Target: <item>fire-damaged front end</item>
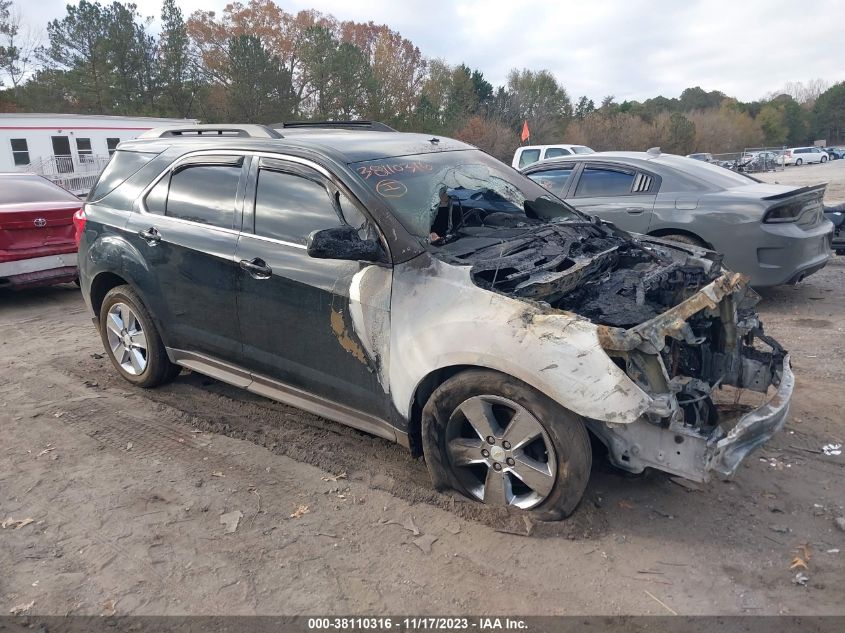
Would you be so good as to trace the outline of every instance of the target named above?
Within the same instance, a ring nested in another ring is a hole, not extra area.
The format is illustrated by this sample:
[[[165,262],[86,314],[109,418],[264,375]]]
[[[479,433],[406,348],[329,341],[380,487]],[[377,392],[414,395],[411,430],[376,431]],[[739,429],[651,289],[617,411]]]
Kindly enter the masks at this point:
[[[649,405],[637,419],[616,421],[587,419],[588,426],[607,447],[612,463],[633,473],[652,467],[698,481],[707,481],[712,471],[730,477],[746,455],[765,442],[785,424],[794,382],[787,352],[765,333],[753,306],[758,298],[743,275],[722,270],[720,255],[699,248],[640,236],[631,236],[596,222],[551,223],[508,234],[498,230],[478,229],[445,249],[453,262],[471,266],[471,278],[479,287],[520,299],[548,313],[568,314],[594,323],[600,347],[648,398]]]
[[[656,318],[627,329],[603,325],[598,329],[602,346],[640,388],[652,396],[652,402],[642,418],[630,425],[593,424],[592,429],[608,446],[612,461],[621,468],[638,472],[649,466],[705,482],[712,470],[726,477],[732,475],[744,457],[771,437],[785,423],[794,382],[787,353],[775,340],[765,334],[753,306],[753,294],[742,275],[725,272]],[[745,392],[760,394],[759,398],[749,398]],[[749,401],[763,401],[756,409]]]

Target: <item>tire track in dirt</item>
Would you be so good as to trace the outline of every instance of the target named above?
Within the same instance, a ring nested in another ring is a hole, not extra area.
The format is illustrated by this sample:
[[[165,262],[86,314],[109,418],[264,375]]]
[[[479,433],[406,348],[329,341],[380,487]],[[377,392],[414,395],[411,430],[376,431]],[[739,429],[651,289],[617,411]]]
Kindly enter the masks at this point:
[[[85,416],[71,416],[68,422],[79,426],[85,433],[115,449],[122,450],[132,441],[132,452],[160,459],[177,457],[186,449],[201,448],[191,436],[192,429],[249,441],[273,452],[336,474],[342,472],[372,488],[387,492],[411,503],[424,503],[448,510],[465,519],[475,521],[501,531],[541,536],[586,539],[598,538],[607,532],[608,524],[604,511],[586,502],[567,521],[551,523],[526,521],[526,513],[485,507],[458,494],[438,493],[431,485],[423,460],[413,458],[405,448],[283,404],[271,401],[194,373],[186,372],[171,384],[152,390],[139,390],[137,395],[131,392],[117,413],[109,410],[115,397],[124,397],[116,392],[124,386],[107,359],[84,359],[78,363],[60,357],[51,364],[62,373],[82,382],[96,383],[98,392],[107,396],[88,407]],[[161,417],[156,423],[132,415],[130,409],[141,399],[156,405]]]

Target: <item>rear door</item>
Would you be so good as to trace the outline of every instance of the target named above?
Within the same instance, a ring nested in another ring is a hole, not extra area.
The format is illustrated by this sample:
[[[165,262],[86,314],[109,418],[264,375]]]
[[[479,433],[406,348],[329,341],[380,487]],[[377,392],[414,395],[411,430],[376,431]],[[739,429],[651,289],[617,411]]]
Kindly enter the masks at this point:
[[[158,290],[147,297],[154,317],[160,321],[169,346],[236,362],[241,351],[236,302],[236,266],[234,259],[246,180],[244,155],[222,153],[198,155],[178,161],[156,180],[141,198],[127,225],[128,238],[145,260]]]
[[[339,190],[320,166],[296,159],[254,158],[244,217],[244,224],[237,248],[239,318],[243,343],[243,364],[257,375],[257,385],[263,376],[378,418],[387,417],[387,391],[384,376],[388,361],[389,303],[392,270],[387,264],[312,258],[306,252],[306,237],[314,231],[349,224],[359,228],[369,224],[364,215],[343,191]]]
[[[566,200],[579,210],[611,222],[625,230],[638,233],[647,233],[659,187],[659,178],[651,174],[627,166],[602,163],[585,163],[575,183],[571,185]]]

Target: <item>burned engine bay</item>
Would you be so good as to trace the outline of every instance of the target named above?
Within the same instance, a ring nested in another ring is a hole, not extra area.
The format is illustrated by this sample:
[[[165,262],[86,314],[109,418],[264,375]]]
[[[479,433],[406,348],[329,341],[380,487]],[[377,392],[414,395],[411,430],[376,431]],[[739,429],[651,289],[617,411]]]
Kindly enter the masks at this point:
[[[480,287],[529,302],[543,310],[574,313],[596,324],[602,348],[653,401],[641,420],[631,425],[597,425],[591,427],[610,449],[612,462],[636,473],[648,465],[704,482],[710,469],[731,475],[732,467],[718,464],[713,448],[735,428],[752,407],[739,405],[739,392],[775,392],[783,375],[786,351],[764,332],[753,307],[758,298],[742,275],[723,271],[720,255],[703,249],[628,234],[594,220],[523,224],[519,226],[493,227],[489,215],[483,226],[460,228],[456,239],[441,246],[438,256],[453,264],[468,265],[473,282]],[[742,449],[747,453],[765,440],[753,439]],[[662,429],[664,438],[653,434]]]

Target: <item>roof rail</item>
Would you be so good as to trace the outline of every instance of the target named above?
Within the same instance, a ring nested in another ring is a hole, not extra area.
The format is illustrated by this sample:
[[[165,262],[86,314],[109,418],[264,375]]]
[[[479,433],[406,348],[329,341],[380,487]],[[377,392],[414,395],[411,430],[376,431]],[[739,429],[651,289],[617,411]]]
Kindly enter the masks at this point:
[[[381,122],[376,121],[362,120],[338,121],[330,120],[328,121],[301,121],[285,122],[274,124],[270,127],[277,129],[308,128],[349,129],[385,132],[396,132],[397,130]]]
[[[282,138],[281,134],[274,129],[263,125],[247,124],[206,124],[181,127],[162,127],[149,130],[142,134],[137,138],[198,138],[225,137],[260,138]]]

